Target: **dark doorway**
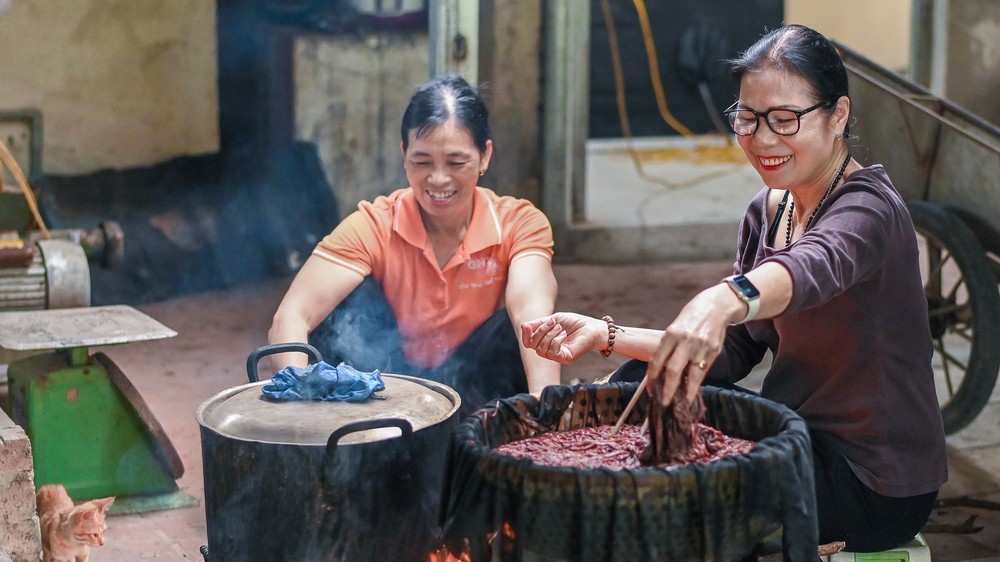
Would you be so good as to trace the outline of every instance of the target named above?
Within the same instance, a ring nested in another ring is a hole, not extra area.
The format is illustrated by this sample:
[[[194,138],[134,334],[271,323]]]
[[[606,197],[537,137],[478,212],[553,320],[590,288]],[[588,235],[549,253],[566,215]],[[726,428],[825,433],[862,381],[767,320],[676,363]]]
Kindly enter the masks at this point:
[[[716,116],[736,99],[736,86],[729,76],[725,60],[735,57],[767,31],[782,24],[784,8],[783,0],[699,0],[634,2],[623,0],[607,0],[625,86],[625,99],[632,136],[668,136],[679,134],[663,117],[658,106],[656,88],[661,86],[669,113],[694,134],[703,134],[717,129]],[[593,138],[625,137],[619,116],[611,36],[602,7],[602,0],[591,0],[591,49],[589,136]],[[659,84],[654,83],[650,71],[647,45],[654,46],[660,77]],[[643,6],[648,13],[649,33],[644,34],[637,5]]]

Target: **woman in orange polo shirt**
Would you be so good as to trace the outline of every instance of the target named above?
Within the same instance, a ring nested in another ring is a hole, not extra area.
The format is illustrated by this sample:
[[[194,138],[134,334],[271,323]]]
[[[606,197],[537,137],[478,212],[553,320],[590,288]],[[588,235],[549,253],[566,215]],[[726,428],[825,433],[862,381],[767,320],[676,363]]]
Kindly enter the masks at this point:
[[[476,90],[460,77],[452,75],[434,78],[415,91],[403,116],[401,130],[403,164],[409,186],[363,203],[320,242],[293,281],[274,317],[268,336],[270,343],[310,341],[331,365],[342,361],[361,370],[408,374],[443,382],[459,392],[466,413],[492,399],[540,389],[560,382],[560,364],[539,357],[519,343],[515,325],[553,312],[558,287],[551,266],[553,240],[551,227],[545,216],[528,201],[499,195],[476,184],[488,168],[493,150],[486,106]],[[308,363],[303,353],[275,355],[275,368]]]

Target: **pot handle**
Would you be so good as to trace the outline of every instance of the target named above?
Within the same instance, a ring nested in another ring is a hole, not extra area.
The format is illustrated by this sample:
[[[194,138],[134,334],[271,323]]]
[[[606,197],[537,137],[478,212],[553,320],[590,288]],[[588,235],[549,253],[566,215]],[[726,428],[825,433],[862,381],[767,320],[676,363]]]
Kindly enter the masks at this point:
[[[248,378],[251,383],[258,382],[257,366],[260,359],[266,356],[286,352],[299,352],[306,353],[310,358],[310,363],[317,363],[323,360],[319,351],[314,347],[305,343],[292,342],[290,343],[281,343],[265,345],[258,348],[250,353],[247,360],[247,372]]]
[[[350,433],[387,427],[396,427],[402,431],[401,439],[414,433],[411,423],[407,420],[399,418],[375,418],[346,424],[332,432],[327,442],[321,476],[322,478],[323,494],[326,502],[335,504],[344,496],[342,480],[331,473],[335,466],[335,455],[339,440]]]
[[[327,442],[326,453],[326,459],[328,463],[333,457],[339,440],[348,434],[356,432],[387,427],[396,427],[400,429],[402,433],[402,437],[405,437],[413,432],[412,424],[407,420],[399,418],[382,418],[378,419],[365,420],[346,424],[332,432]]]
[[[354,422],[346,424],[332,432],[328,439],[325,454],[325,458],[326,464],[330,464],[333,460],[337,445],[339,440],[350,433],[387,427],[396,427],[400,429],[402,433],[401,437],[405,437],[413,433],[412,424],[407,420],[399,418],[379,418]]]

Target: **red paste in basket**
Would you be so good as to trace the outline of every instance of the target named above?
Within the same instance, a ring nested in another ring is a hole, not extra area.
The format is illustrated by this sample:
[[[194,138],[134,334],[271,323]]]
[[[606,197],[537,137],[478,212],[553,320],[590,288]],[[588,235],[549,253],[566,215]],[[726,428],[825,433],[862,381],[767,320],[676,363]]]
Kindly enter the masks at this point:
[[[649,435],[642,433],[639,425],[623,425],[617,435],[610,436],[613,426],[586,427],[562,432],[554,431],[501,445],[493,449],[499,453],[530,460],[541,465],[588,469],[600,468],[609,469],[633,469],[645,466],[640,460],[640,455],[649,444]],[[704,443],[704,449],[698,446],[696,455],[687,457],[681,461],[657,465],[661,467],[683,465],[691,462],[708,463],[728,456],[746,453],[754,447],[754,442],[729,436],[710,426],[698,423],[695,429]]]

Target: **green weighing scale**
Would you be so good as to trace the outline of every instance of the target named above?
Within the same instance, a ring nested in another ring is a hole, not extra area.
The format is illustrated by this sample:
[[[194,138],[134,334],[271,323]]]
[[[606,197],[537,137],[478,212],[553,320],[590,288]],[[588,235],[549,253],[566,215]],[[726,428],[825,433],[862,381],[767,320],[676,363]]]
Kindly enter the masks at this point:
[[[76,502],[113,495],[117,497],[111,513],[141,512],[195,504],[196,500],[179,492],[175,481],[185,470],[176,450],[138,392],[117,365],[105,353],[88,354],[88,347],[175,337],[176,332],[130,306],[109,306],[6,312],[0,313],[0,347],[17,352],[37,352],[7,365],[9,399],[8,414],[27,433],[32,449],[35,487],[53,483],[63,484]]]

